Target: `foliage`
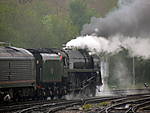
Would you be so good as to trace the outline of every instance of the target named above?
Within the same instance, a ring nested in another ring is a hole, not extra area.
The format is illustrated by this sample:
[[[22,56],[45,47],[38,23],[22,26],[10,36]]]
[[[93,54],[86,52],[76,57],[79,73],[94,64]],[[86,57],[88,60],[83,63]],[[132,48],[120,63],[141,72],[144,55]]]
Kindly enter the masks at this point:
[[[136,84],[140,83],[144,83],[142,84],[146,83],[150,83],[150,75],[149,77],[150,69],[150,60],[144,60],[140,58],[135,58],[135,70],[136,80]]]
[[[88,9],[86,2],[83,0],[72,0],[70,4],[70,12],[69,10],[70,17],[74,25],[77,26],[79,31],[81,31],[83,25],[89,22],[91,17],[94,16],[96,16],[96,11],[93,9]]]
[[[102,102],[97,104],[97,107],[106,106],[110,105],[110,102],[108,101],[104,102]]]
[[[109,86],[113,86],[114,88],[114,86],[118,88],[126,88],[130,86],[131,86],[132,82],[133,72],[133,60],[130,56],[129,58],[129,54],[127,50],[125,50],[118,53],[119,54],[114,55],[109,58],[109,76],[108,80]]]
[[[12,2],[7,1],[3,3],[0,4],[0,13],[1,17],[0,26],[0,41],[6,41],[10,42],[14,45],[16,46],[27,47],[33,47],[35,43],[33,42],[38,42],[34,40],[42,35],[40,31],[39,33],[41,26],[39,19],[37,16],[36,12],[27,8],[27,9],[23,6],[17,3],[16,1],[10,0]]]
[[[70,40],[73,39],[71,38],[77,34],[77,28],[74,26],[72,24],[69,18],[68,17],[64,17],[59,15],[46,15],[48,16],[44,16],[42,20],[43,25],[45,25],[47,31],[49,36],[51,39],[53,45],[51,46],[55,47],[59,47],[63,46],[61,44],[65,43]]]
[[[15,46],[29,48],[50,47],[62,47],[60,46],[73,38],[74,38],[78,35],[79,35],[81,29],[84,24],[89,22],[91,16],[97,16],[97,12],[93,9],[87,7],[87,5],[88,1],[84,0],[71,0],[73,1],[67,0],[62,3],[58,0],[53,1],[53,0],[46,1],[36,0],[28,0],[30,1],[24,0],[1,0],[0,3],[0,41],[10,42],[11,44]]]
[[[93,108],[93,105],[91,104],[85,104],[81,107],[85,110],[88,110]]]
[[[65,43],[77,35],[77,28],[73,25],[68,16],[60,15],[56,15],[55,13],[55,9],[48,6],[50,6],[47,1],[44,2],[40,0],[35,1],[34,0],[32,4],[19,4],[18,2],[11,0],[10,1],[6,0],[5,2],[0,2],[0,41],[10,42],[15,46],[30,48],[33,47],[39,48],[37,47],[61,47],[62,44]]]
[[[125,50],[111,57],[110,56],[109,63],[109,76],[108,80],[109,86],[117,86],[117,88],[129,88],[129,86],[133,86],[133,81],[135,81],[135,85],[138,86],[142,83],[144,87],[144,83],[147,83],[149,86],[150,80],[150,75],[149,77],[150,69],[150,60],[139,58],[141,57],[134,57],[134,58],[129,56],[129,54],[127,50]],[[135,79],[133,76],[133,69],[135,73]],[[123,64],[123,68],[121,68],[122,66]]]

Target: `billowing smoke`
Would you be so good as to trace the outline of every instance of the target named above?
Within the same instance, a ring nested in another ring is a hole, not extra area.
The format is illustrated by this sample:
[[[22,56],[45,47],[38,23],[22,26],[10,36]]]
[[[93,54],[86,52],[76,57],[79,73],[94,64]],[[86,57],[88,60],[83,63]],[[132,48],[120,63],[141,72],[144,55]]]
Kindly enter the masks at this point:
[[[136,0],[118,0],[118,7],[120,8],[126,6],[124,5],[128,5],[134,2]]]
[[[118,5],[119,5],[117,10],[111,12],[103,18],[100,18],[92,17],[90,23],[83,26],[83,30],[81,32],[82,35],[90,35],[94,33],[95,33],[99,36],[109,37],[114,35],[119,34],[126,36],[135,37],[146,37],[150,36],[150,0],[119,0]]]
[[[70,41],[66,44],[67,47],[88,48],[89,50],[106,58],[110,56],[118,53],[123,50],[127,50],[129,55],[134,58],[135,57],[140,57],[144,59],[150,59],[150,0],[118,0],[118,8],[107,14],[104,18],[100,18],[92,17],[90,23],[83,26],[83,31],[82,29],[81,34],[82,36],[77,37],[77,38]],[[127,86],[131,81],[124,83],[124,81],[131,80],[131,76],[135,73],[132,73],[132,69],[127,66],[128,65],[124,58],[121,58],[116,60],[115,64],[112,68],[114,74],[110,74],[117,77],[119,82],[122,86]],[[107,83],[107,82],[103,77],[105,83]]]
[[[81,33],[87,36],[81,36],[76,39],[74,39],[67,43],[67,46],[73,46],[81,48],[88,48],[91,50],[103,54],[101,53],[113,54],[117,53],[122,50],[122,48],[129,50],[129,52],[132,57],[135,56],[144,57],[142,58],[146,59],[150,58],[150,51],[149,53],[150,47],[150,19],[150,0],[118,0],[118,9],[115,10],[110,13],[103,18],[98,18],[94,17],[91,19],[91,23],[89,24],[84,25],[83,29]],[[96,34],[96,36],[91,36],[93,35],[91,34]],[[88,36],[87,34],[92,35]]]
[[[140,57],[144,59],[149,59],[150,57],[150,40],[149,38],[145,38],[127,37],[120,35],[115,35],[117,36],[113,36],[108,39],[104,38],[105,37],[89,36],[83,36],[77,37],[77,38],[70,41],[65,45],[68,47],[72,47],[83,48],[88,48],[89,50],[99,54],[100,55],[113,55],[125,49],[128,50],[130,56],[132,57],[137,56],[135,57]]]
[[[132,74],[130,73],[132,73],[130,69],[128,64],[127,63],[125,59],[119,56],[117,58],[113,59],[115,62],[113,65],[114,66],[111,71],[112,71],[113,75],[113,76],[117,81],[120,86],[120,87],[127,88],[131,86],[132,80],[131,82],[132,78]]]

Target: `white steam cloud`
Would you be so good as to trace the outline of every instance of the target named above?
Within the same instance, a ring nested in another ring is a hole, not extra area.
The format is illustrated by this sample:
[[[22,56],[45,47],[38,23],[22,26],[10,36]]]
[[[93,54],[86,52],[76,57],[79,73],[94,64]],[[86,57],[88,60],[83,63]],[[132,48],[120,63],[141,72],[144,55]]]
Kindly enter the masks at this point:
[[[123,50],[124,49],[128,50],[129,54],[132,58],[134,56],[138,57],[142,57],[144,59],[149,59],[150,57],[150,39],[146,38],[126,37],[121,35],[118,35],[114,36],[110,37],[112,38],[107,39],[103,37],[91,36],[83,36],[77,37],[77,38],[70,41],[66,44],[67,47],[71,47],[82,48],[82,49],[87,48],[91,51],[95,52],[96,53],[103,54],[107,54],[112,55],[117,53]]]
[[[77,38],[70,41],[66,44],[66,47],[71,48],[69,47],[82,48],[82,49],[86,48],[95,53],[105,57],[116,54],[121,51],[128,50],[129,55],[132,57],[140,57],[144,59],[150,59],[150,0],[118,0],[118,8],[111,12],[106,15],[105,17],[101,18],[92,17],[90,23],[84,25],[82,30],[81,33],[82,36],[77,37]],[[115,74],[113,75],[116,76],[119,80],[120,84],[122,84],[122,86],[127,86],[130,81],[127,80],[131,80],[130,76],[132,72],[129,72],[133,70],[128,69],[128,67],[125,60],[121,59],[117,59],[115,64],[113,68]],[[96,36],[91,35],[96,33]],[[129,81],[126,84],[125,81]],[[106,83],[105,78],[103,78]]]
[[[118,8],[115,10],[107,14],[104,18],[100,18],[92,17],[90,23],[83,26],[83,30],[81,32],[82,35],[87,35],[85,36],[81,36],[68,42],[66,46],[72,46],[80,48],[88,48],[89,50],[97,52],[103,54],[101,53],[113,54],[117,53],[123,49],[123,48],[128,50],[131,57],[135,56],[144,58],[145,59],[149,59],[150,57],[150,0],[118,0]],[[94,33],[97,36],[91,36]],[[89,35],[91,35],[90,36],[86,36]]]
[[[121,34],[125,36],[135,37],[139,36],[142,37],[147,36],[145,37],[150,36],[150,0],[119,0],[117,9],[107,14],[104,18],[100,18],[92,17],[90,23],[83,26],[83,30],[81,32],[82,35],[92,35],[90,34],[95,33],[99,36],[103,36],[108,37],[118,34]],[[95,32],[95,29],[99,29],[97,30]]]

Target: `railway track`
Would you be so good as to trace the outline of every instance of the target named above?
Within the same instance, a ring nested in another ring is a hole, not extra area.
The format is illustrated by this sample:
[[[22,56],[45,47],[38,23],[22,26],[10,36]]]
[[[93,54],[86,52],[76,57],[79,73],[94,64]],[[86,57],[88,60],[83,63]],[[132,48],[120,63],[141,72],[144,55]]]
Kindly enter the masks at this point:
[[[82,113],[150,113],[150,93],[146,93],[142,94],[137,94],[122,96],[117,96],[105,98],[97,99],[96,98],[94,99],[85,100],[85,106],[91,104],[92,107],[82,111]],[[72,113],[71,108],[67,111],[69,112],[67,112],[62,111],[57,113]],[[99,104],[99,105],[98,107],[97,104],[98,102]],[[104,103],[102,104],[99,103]],[[105,104],[104,106],[102,105]],[[78,113],[80,112],[75,112]],[[73,113],[75,113],[74,111]]]
[[[109,101],[110,101],[108,105],[104,107],[101,107],[97,108],[95,113],[97,112],[98,113],[150,113],[150,109],[146,109],[146,108],[150,108],[150,94],[148,93],[147,94],[143,94],[129,95],[125,96],[127,97],[122,97],[114,99],[110,99]],[[107,101],[106,101],[104,102],[109,102]],[[147,110],[144,110],[145,109]]]
[[[79,105],[80,106],[81,106],[87,103],[94,103],[100,101],[104,101],[112,99],[115,99],[119,97],[117,97],[111,96],[113,97],[109,97],[93,98],[82,99],[72,100],[67,100],[63,102],[59,102],[47,104],[39,105],[24,109],[16,112],[17,113],[27,113],[31,112],[29,113],[36,112],[40,112],[38,111],[42,112],[43,111],[47,113],[53,113],[67,108]]]
[[[98,109],[96,109],[95,113],[118,113],[129,113],[134,110],[135,112],[132,113],[136,113],[137,109],[134,107],[131,108],[132,104],[137,105],[138,103],[142,103],[146,101],[150,101],[150,94],[145,94],[141,95],[141,94],[139,95],[135,95],[119,96],[114,96],[104,97],[94,98],[90,98],[78,100],[72,100],[63,102],[59,102],[51,104],[45,104],[38,106],[31,107],[20,111],[16,113],[24,113],[41,112],[52,113],[64,110],[65,109],[71,107],[69,108],[76,106],[83,106],[87,104],[95,104],[101,102],[106,102],[110,104],[106,107],[101,107]],[[94,107],[90,112],[93,111]],[[83,112],[87,112],[89,111],[85,111]]]
[[[115,113],[119,112],[117,113],[121,112],[124,113],[122,112],[126,113],[130,113],[133,112],[134,113],[138,110],[134,109],[132,108],[134,108],[136,104],[138,104],[142,103],[146,101],[150,101],[150,96],[146,97],[139,97],[140,99],[135,100],[135,98],[131,99],[132,98],[125,100],[127,101],[123,102],[117,103],[105,108],[105,109],[99,112],[100,113],[105,113],[103,112],[107,113],[110,112],[108,113],[113,112],[117,112]]]
[[[139,113],[146,113],[146,111],[150,111],[150,95],[149,90],[143,93],[139,94],[134,94],[128,95],[127,96],[125,92],[123,96],[122,90],[119,94],[119,91],[117,91],[118,95],[114,96],[101,97],[85,98],[73,100],[64,100],[46,101],[42,101],[34,102],[34,101],[22,103],[15,105],[4,106],[0,106],[0,113],[2,112],[3,113],[5,112],[10,113],[33,113],[37,112],[42,113],[52,113],[56,112],[61,113],[70,113],[73,111],[74,111],[73,113],[78,113],[79,111],[83,113],[92,113],[90,112],[97,113]],[[91,105],[93,107],[88,108],[84,107],[87,105]]]
[[[112,97],[108,97],[92,98],[83,99],[69,100],[63,100],[47,101],[37,101],[37,102],[35,101],[27,102],[14,105],[5,106],[1,106],[0,109],[0,113],[3,112],[1,113],[7,112],[7,113],[11,112],[16,113],[26,113],[31,112],[29,113],[35,112],[39,112],[39,111],[41,112],[52,113],[66,108],[78,105],[80,105],[80,106],[85,104],[86,103],[94,103],[100,101],[104,101],[105,99],[105,101],[110,99],[114,99],[115,98],[113,95]],[[116,98],[118,98],[117,96]]]
[[[12,112],[10,113],[14,112],[12,113],[16,112],[20,112],[18,111],[26,109],[36,106],[37,106],[49,104],[53,104],[57,102],[61,101],[60,102],[66,101],[64,100],[59,100],[59,101],[57,100],[52,100],[54,101],[50,100],[52,101],[46,100],[39,100],[37,101],[29,101],[23,102],[9,103],[10,104],[5,103],[0,105],[0,113],[3,113],[8,112],[6,113]]]

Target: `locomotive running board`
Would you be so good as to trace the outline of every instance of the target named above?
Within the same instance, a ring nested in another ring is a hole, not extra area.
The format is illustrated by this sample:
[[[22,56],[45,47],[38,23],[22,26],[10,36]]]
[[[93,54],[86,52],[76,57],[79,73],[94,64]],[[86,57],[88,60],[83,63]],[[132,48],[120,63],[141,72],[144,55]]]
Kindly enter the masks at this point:
[[[66,69],[67,72],[93,72],[100,71],[98,69]]]

